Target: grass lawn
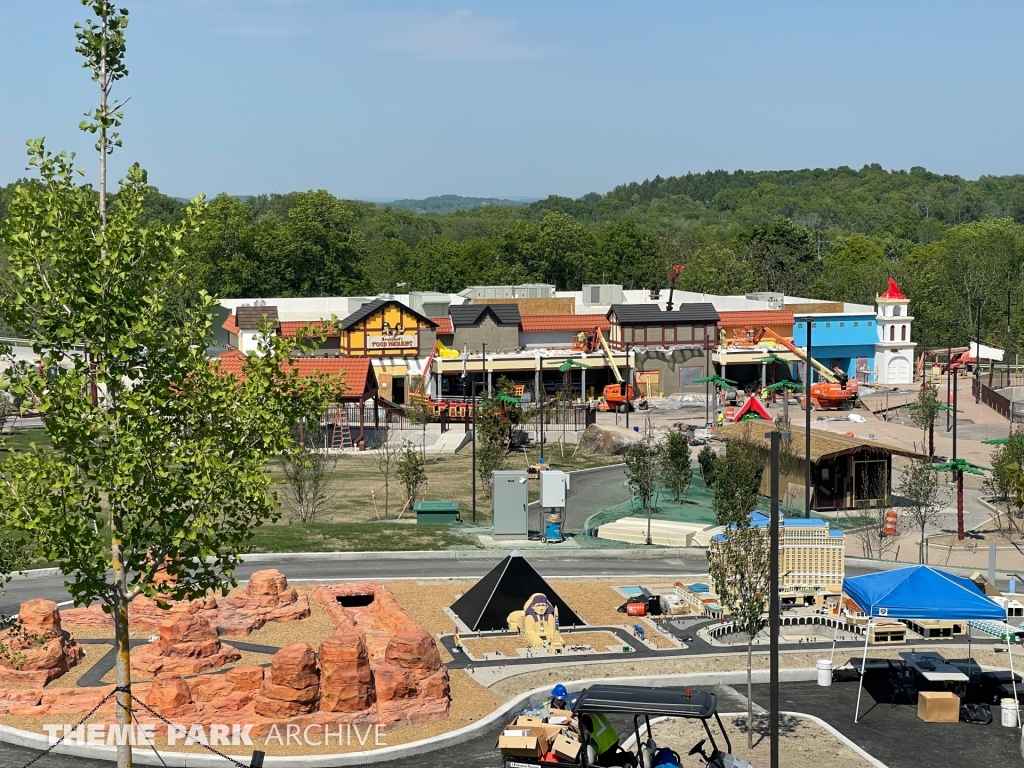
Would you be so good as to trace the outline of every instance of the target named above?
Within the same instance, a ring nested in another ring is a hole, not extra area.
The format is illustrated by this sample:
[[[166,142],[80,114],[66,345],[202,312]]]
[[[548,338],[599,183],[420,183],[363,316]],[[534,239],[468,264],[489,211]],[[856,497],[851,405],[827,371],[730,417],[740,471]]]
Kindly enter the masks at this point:
[[[392,523],[314,523],[306,525],[267,525],[258,529],[253,540],[257,552],[314,552],[337,551],[406,551],[439,550],[455,545],[463,545],[472,543],[472,536],[461,531],[460,525],[427,525]]]
[[[51,445],[49,437],[47,433],[44,429],[16,429],[2,436],[5,445],[0,448],[0,454],[16,451],[25,451],[29,449],[30,444],[34,442],[41,447],[47,447]]]
[[[328,509],[321,518],[324,522],[341,523],[363,523],[396,518],[400,513],[405,520],[410,517],[403,491],[392,470],[386,495],[384,477],[374,453],[347,453],[339,455],[332,476],[333,487]],[[464,519],[468,519],[472,505],[472,459],[468,449],[458,454],[426,455],[427,488],[421,498],[425,500],[459,501]],[[621,457],[579,455],[574,458],[568,449],[564,458],[556,446],[552,456],[548,447],[546,458],[552,467],[568,471],[621,463]],[[489,488],[477,477],[477,505],[478,521],[486,523],[490,520]],[[527,469],[528,463],[536,463],[539,453],[532,449],[528,457],[522,453],[507,455],[504,470]],[[530,480],[531,500],[537,497],[537,481]],[[275,466],[270,471],[275,480],[283,479],[279,467]],[[279,494],[283,496],[286,489],[278,486]],[[283,516],[286,522],[288,515],[285,506]]]

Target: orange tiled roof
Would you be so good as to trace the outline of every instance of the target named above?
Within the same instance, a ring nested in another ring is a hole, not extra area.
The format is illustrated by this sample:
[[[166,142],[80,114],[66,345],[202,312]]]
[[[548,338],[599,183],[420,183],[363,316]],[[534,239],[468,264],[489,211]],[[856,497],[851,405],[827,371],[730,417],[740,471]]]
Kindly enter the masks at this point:
[[[330,325],[328,321],[283,321],[279,323],[279,333],[284,337],[293,337],[297,335],[297,330],[311,326],[316,333],[321,329],[328,329]],[[340,335],[337,333],[328,333],[327,336],[335,336]]]
[[[523,332],[566,331],[588,331],[598,328],[604,331],[610,330],[610,322],[605,315],[597,314],[575,314],[573,315],[542,315],[522,316],[520,323]]]
[[[237,334],[239,330],[234,314],[230,314],[222,324],[222,329],[226,330],[229,333]]]
[[[344,357],[334,358],[311,357],[309,358],[295,358],[283,367],[296,370],[299,375],[303,377],[318,374],[329,376],[343,376],[343,383],[339,391],[340,395],[350,395],[361,394],[371,389],[371,361],[367,358]],[[244,378],[243,368],[246,356],[239,353],[234,355],[227,354],[217,357],[219,361],[218,371],[232,374],[239,379]]]
[[[791,310],[781,309],[774,310],[721,311],[719,311],[720,318],[719,325],[724,327],[735,326],[748,326],[793,325],[794,317]]]
[[[448,315],[443,317],[433,317],[429,319],[437,325],[436,332],[439,335],[450,335],[454,333],[452,321]]]
[[[211,357],[219,359],[236,358],[244,356],[242,352],[236,348],[230,347],[222,351],[210,355]]]

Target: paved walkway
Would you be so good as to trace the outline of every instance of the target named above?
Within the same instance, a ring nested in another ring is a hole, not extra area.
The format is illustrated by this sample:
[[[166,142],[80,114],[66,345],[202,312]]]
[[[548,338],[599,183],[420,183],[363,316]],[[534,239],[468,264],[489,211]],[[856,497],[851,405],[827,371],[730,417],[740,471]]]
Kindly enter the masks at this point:
[[[998,707],[993,708],[994,722],[986,726],[963,723],[925,723],[918,718],[916,709],[906,704],[891,708],[887,681],[879,688],[866,689],[861,704],[862,715],[859,723],[852,722],[858,689],[856,682],[848,682],[821,688],[814,683],[795,683],[782,685],[780,689],[780,710],[812,714],[821,718],[891,768],[921,768],[925,766],[1004,766],[1021,764],[1020,730],[1001,727]],[[754,685],[754,702],[766,708],[770,701],[768,685]]]

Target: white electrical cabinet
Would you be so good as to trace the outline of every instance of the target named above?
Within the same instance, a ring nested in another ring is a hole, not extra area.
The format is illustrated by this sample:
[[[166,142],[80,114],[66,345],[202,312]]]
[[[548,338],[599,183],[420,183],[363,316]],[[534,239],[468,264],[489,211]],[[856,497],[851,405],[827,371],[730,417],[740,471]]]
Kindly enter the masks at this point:
[[[540,506],[544,508],[566,508],[566,493],[569,487],[569,475],[562,470],[548,470],[540,473]]]

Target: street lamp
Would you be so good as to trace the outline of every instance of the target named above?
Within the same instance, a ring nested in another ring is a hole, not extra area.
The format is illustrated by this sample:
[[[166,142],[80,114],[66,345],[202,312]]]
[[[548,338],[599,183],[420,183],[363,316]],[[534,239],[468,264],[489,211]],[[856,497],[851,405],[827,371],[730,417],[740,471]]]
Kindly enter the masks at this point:
[[[779,510],[780,462],[780,444],[783,439],[790,439],[790,433],[773,430],[765,434],[770,440],[771,447],[770,482],[770,602],[769,606],[770,624],[770,768],[779,768],[779,686],[780,680],[779,663],[780,599],[779,548],[780,540]]]

